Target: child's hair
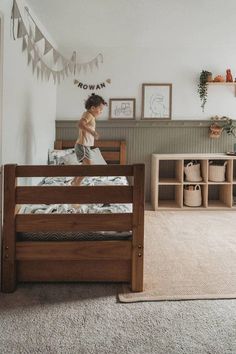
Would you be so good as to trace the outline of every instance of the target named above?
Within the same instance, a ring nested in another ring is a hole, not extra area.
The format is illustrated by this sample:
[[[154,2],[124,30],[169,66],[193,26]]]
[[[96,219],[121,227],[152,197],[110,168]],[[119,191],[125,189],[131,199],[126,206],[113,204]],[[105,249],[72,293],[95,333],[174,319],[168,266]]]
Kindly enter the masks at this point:
[[[100,96],[93,93],[86,101],[85,103],[85,107],[87,110],[91,108],[92,106],[97,107],[101,105],[99,104],[107,105],[107,104],[104,99]]]

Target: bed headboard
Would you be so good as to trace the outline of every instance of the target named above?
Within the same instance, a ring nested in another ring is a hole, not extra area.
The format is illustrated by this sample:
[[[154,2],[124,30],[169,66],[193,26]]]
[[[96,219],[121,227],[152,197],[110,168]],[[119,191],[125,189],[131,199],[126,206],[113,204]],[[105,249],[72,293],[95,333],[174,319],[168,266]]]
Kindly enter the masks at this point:
[[[126,141],[122,140],[97,140],[99,141],[95,141],[95,147],[98,147],[101,151],[102,154],[104,158],[108,164],[118,164],[122,165],[126,164]],[[73,148],[75,144],[75,140],[56,140],[54,143],[54,148],[57,149],[62,149]]]

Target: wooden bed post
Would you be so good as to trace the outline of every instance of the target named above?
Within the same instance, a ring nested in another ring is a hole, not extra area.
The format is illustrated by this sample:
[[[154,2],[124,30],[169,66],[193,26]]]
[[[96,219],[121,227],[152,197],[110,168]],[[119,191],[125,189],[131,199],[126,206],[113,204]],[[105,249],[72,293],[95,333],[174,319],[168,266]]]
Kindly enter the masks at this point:
[[[62,150],[63,148],[63,141],[61,140],[56,140],[54,143],[54,149],[58,149]]]
[[[131,287],[132,291],[137,292],[143,291],[143,258],[144,236],[144,212],[145,194],[144,190],[145,170],[145,164],[137,164],[133,166],[134,172],[133,202],[133,230],[132,253],[132,280]]]
[[[120,163],[121,165],[125,165],[126,163],[126,141],[121,141],[120,144]]]
[[[16,271],[15,248],[16,237],[15,228],[15,211],[16,207],[15,200],[15,190],[14,186],[16,186],[16,165],[4,165],[4,190],[3,219],[3,230],[2,253],[2,292],[13,292],[16,287]]]

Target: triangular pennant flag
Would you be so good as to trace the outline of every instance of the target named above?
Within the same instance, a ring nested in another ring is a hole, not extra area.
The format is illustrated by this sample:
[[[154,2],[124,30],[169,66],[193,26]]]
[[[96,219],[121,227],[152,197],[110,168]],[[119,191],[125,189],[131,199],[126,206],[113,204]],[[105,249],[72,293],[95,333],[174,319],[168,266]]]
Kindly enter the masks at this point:
[[[54,48],[52,46],[47,40],[46,38],[45,40],[45,44],[44,55],[45,55]]]
[[[43,34],[42,33],[36,25],[35,28],[35,43],[39,41],[44,38]]]
[[[40,61],[41,67],[41,71],[45,71],[46,67],[43,61],[42,60]]]
[[[34,36],[33,35],[33,31],[31,27],[29,29],[29,38],[32,40]]]
[[[27,33],[25,26],[22,20],[20,19],[19,18],[18,25],[17,34],[17,38],[21,38],[24,37]]]
[[[21,18],[21,17],[18,6],[15,0],[14,0],[13,5],[11,18],[14,19],[16,19]]]
[[[37,51],[35,49],[34,54],[34,60],[37,65],[38,61],[39,63],[40,57]]]
[[[23,53],[26,49],[27,47],[27,42],[25,37],[23,37],[22,48]]]
[[[61,55],[62,66],[65,68],[67,65],[67,60],[62,56]]]
[[[98,58],[100,58],[100,62],[103,63],[103,55],[100,53],[99,52]]]
[[[106,82],[110,84],[111,84],[111,79],[107,79]]]
[[[98,62],[98,58],[95,58],[95,64],[98,69],[99,67]]]
[[[82,68],[83,68],[85,75],[87,72],[87,63],[83,64],[82,63]]]
[[[32,66],[33,72],[34,74],[37,64],[38,63],[34,60],[32,60]]]
[[[74,65],[73,62],[69,62],[68,66],[71,73],[73,73],[74,69]]]
[[[76,51],[74,51],[71,58],[71,61],[73,65],[73,67],[71,66],[69,66],[71,73],[74,73],[75,75],[76,71],[76,58],[77,54],[76,56]]]
[[[60,55],[53,47],[53,59],[55,64],[56,64],[60,56]]]
[[[52,73],[50,69],[48,68],[46,68],[46,75],[47,81],[49,81],[51,74]]]
[[[68,78],[68,65],[66,65],[64,71],[65,69],[65,73]]]
[[[74,84],[78,84],[79,82],[76,78],[74,81]]]
[[[92,72],[93,66],[93,62],[91,62],[93,61],[89,62],[89,67]]]
[[[28,43],[27,50],[29,54],[33,49],[34,51],[34,48],[32,43],[30,39],[29,38]]]
[[[43,80],[45,69],[45,65],[43,61],[42,63],[42,59],[40,62],[41,66],[41,80]]]
[[[57,76],[55,71],[52,72],[54,83],[55,85],[56,82],[56,78]]]
[[[28,65],[29,65],[32,59],[31,53],[29,51],[28,53]]]
[[[79,74],[81,70],[81,64],[77,64],[76,69],[77,67],[77,73]]]
[[[76,52],[74,51],[71,58],[71,62],[75,63],[76,61]]]
[[[61,76],[60,77],[60,72],[57,73],[57,78],[58,84],[60,84],[60,80]]]

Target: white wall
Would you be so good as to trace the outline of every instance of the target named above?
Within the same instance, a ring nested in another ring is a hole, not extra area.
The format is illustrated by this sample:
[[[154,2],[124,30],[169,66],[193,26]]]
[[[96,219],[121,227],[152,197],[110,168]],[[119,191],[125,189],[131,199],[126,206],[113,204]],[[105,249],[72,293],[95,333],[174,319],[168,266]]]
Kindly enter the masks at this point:
[[[4,16],[4,55],[3,78],[3,147],[2,151],[3,155],[3,163],[34,164],[45,164],[47,161],[47,151],[49,147],[52,147],[55,135],[56,97],[56,87],[52,82],[48,82],[37,80],[36,75],[32,75],[32,68],[27,66],[27,52],[22,53],[22,39],[13,40],[10,27],[10,21],[12,1],[6,0],[0,0],[0,10]],[[17,1],[23,16],[25,14],[24,7],[24,0]]]
[[[104,56],[104,64],[98,72],[94,69],[92,73],[76,75],[77,79],[87,83],[97,83],[111,77],[112,84],[105,89],[96,92],[108,99],[112,97],[136,97],[137,111],[137,119],[141,117],[141,83],[173,83],[172,119],[206,119],[213,115],[226,115],[236,119],[236,99],[233,88],[224,86],[216,87],[209,87],[209,95],[204,114],[201,110],[197,89],[198,78],[202,69],[212,71],[213,75],[224,74],[229,67],[236,78],[235,14],[236,10],[236,0],[218,0],[180,0],[116,1],[99,0],[88,2],[78,2],[72,10],[78,14],[78,21],[74,21],[72,28],[65,23],[64,31],[70,32],[70,39],[80,35],[81,41],[74,42],[74,49],[78,50],[81,60],[89,60],[101,51]],[[72,76],[59,86],[57,96],[57,119],[77,119],[83,111],[84,100],[90,93],[75,87]],[[71,52],[72,47],[68,48],[64,45],[64,50]],[[103,116],[105,120],[108,116],[108,109]]]

